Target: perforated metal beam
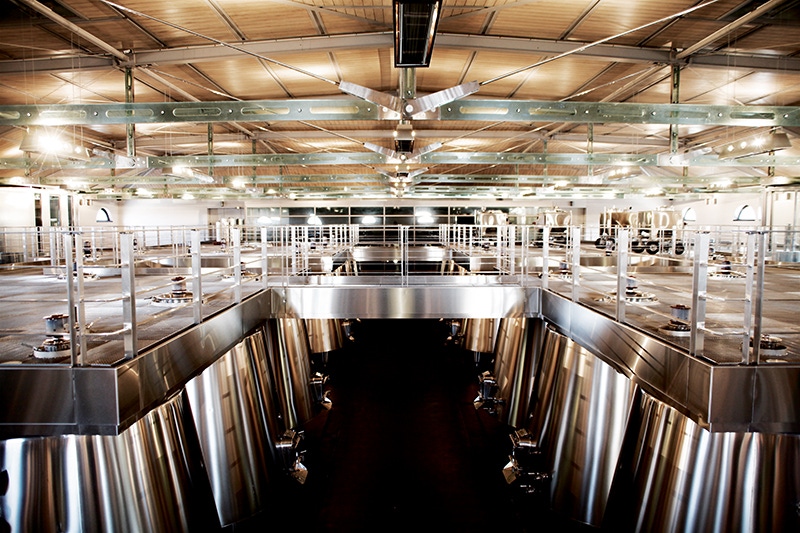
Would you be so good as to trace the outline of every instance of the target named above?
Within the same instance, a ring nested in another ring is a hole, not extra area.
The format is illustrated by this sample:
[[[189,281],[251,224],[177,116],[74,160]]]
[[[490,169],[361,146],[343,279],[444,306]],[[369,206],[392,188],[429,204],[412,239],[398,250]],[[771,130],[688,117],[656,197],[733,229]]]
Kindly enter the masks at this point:
[[[397,113],[387,113],[374,104],[357,98],[333,99],[187,102],[165,102],[117,104],[13,105],[0,106],[0,125],[17,126],[46,125],[81,125],[177,123],[379,120],[397,120]],[[704,125],[755,127],[800,127],[800,106],[721,106],[713,105],[582,102],[559,102],[528,100],[500,100],[462,99],[441,106],[435,114],[442,120],[455,121],[600,123]]]
[[[354,153],[271,154],[252,154],[155,157],[155,156],[109,159],[96,157],[86,161],[50,157],[32,158],[0,158],[0,169],[51,169],[72,170],[77,169],[168,168],[176,166],[205,168],[236,167],[256,167],[290,165],[390,165],[398,163],[384,155],[373,152],[358,152]],[[760,155],[735,159],[720,159],[714,155],[689,156],[678,154],[598,154],[572,153],[568,154],[493,152],[434,152],[421,156],[419,163],[430,165],[446,164],[463,165],[564,165],[585,166],[589,165],[682,167],[689,166],[718,167],[780,167],[800,165],[800,157]]]
[[[226,47],[209,44],[169,49],[136,51],[126,63],[109,56],[68,56],[53,58],[9,60],[0,61],[0,74],[25,73],[35,72],[42,73],[72,71],[78,68],[82,70],[113,69],[120,66],[139,67],[155,64],[161,65],[195,63],[236,59],[246,57],[242,52]],[[368,33],[294,38],[239,43],[236,47],[258,55],[272,55],[302,51],[329,51],[356,49],[390,49],[393,45],[393,32]],[[437,49],[484,50],[512,54],[558,55],[587,44],[582,42],[475,35],[438,33],[436,39]],[[688,63],[701,67],[728,68],[733,64],[738,68],[760,71],[800,72],[800,58],[769,55],[761,56],[719,52],[710,52],[704,55],[689,58]],[[616,62],[635,63],[669,64],[677,61],[670,50],[608,44],[601,44],[576,53],[582,57]]]

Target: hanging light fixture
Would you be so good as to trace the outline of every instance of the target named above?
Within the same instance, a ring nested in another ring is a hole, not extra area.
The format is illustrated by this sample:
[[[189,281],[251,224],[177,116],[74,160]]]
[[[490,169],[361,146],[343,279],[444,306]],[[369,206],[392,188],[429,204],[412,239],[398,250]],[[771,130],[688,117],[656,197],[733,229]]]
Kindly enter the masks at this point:
[[[395,67],[429,67],[435,35],[440,17],[442,3],[441,0],[393,0],[394,30]]]
[[[23,138],[19,148],[21,151],[85,161],[90,161],[90,154],[87,148],[79,144],[65,139],[60,135],[44,130],[32,130],[27,132]]]
[[[744,138],[720,146],[716,150],[720,159],[734,159],[762,154],[776,151],[792,147],[791,143],[786,133],[773,130],[766,134]]]

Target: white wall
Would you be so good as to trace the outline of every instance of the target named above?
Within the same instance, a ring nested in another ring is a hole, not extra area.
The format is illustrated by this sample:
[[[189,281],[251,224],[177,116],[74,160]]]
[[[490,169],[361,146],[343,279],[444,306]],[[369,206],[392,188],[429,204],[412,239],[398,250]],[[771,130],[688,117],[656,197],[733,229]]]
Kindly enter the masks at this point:
[[[688,228],[696,227],[701,228],[711,228],[719,226],[726,226],[749,227],[762,225],[764,220],[763,205],[763,197],[761,193],[737,193],[735,194],[714,194],[705,199],[676,203],[675,208],[684,209],[690,207],[694,208],[697,218],[696,222],[687,224]],[[755,211],[758,219],[754,222],[734,221],[734,217],[738,209],[745,204],[750,205]]]
[[[35,225],[35,213],[34,194],[33,190],[26,188],[4,187],[0,189],[0,227],[31,227]]]
[[[119,202],[118,211],[118,218],[115,223],[125,226],[146,226],[150,227],[157,226],[205,226],[209,223],[208,216],[208,209],[212,207],[219,207],[220,202],[216,201],[157,199],[134,199]]]

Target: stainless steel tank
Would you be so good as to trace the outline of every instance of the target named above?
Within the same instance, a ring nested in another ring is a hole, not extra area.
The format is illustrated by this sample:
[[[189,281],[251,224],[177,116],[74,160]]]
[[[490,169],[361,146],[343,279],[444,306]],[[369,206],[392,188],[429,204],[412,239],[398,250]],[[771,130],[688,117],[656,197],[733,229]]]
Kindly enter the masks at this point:
[[[687,533],[756,533],[800,531],[800,435],[741,432],[709,432],[675,409],[647,394],[641,394],[626,440],[625,448],[631,451],[621,459],[618,475],[613,484],[606,524],[611,530],[655,533],[680,531]]]
[[[526,425],[532,398],[535,363],[539,352],[536,345],[537,331],[541,330],[542,322],[524,317],[501,319],[498,329],[495,352],[494,374],[497,384],[497,399],[501,402],[497,409],[499,419],[510,426],[518,428]]]
[[[263,331],[258,331],[241,342],[185,386],[212,490],[220,523],[226,526],[254,515],[266,506],[269,482],[277,467],[274,458],[274,442],[270,438],[264,413],[254,358],[265,357],[266,344]]]
[[[468,318],[464,320],[464,328],[463,347],[467,350],[483,353],[493,353],[497,327],[497,320],[492,318]]]
[[[293,318],[280,318],[268,321],[269,344],[271,355],[270,360],[275,383],[281,418],[284,422],[285,429],[298,429],[314,416],[314,401],[310,392],[311,376],[308,339],[303,319]]]
[[[542,370],[537,376],[537,403],[533,411],[530,432],[537,438],[544,462],[552,473],[550,489],[551,507],[560,514],[593,526],[598,526],[602,523],[612,482],[622,447],[627,421],[638,388],[628,378],[571,340],[552,330],[547,330],[542,358]]]
[[[343,340],[341,320],[337,319],[306,319],[305,324],[308,335],[310,350],[314,353],[319,353],[330,352],[339,349],[343,346]]]
[[[29,532],[174,531],[193,531],[216,524],[216,516],[207,510],[211,496],[207,481],[202,476],[202,463],[185,399],[182,393],[152,411],[118,436],[94,436],[72,435],[53,437],[12,439],[0,442],[0,471],[8,475],[8,485],[4,494],[0,494],[0,530],[4,519],[12,531]]]

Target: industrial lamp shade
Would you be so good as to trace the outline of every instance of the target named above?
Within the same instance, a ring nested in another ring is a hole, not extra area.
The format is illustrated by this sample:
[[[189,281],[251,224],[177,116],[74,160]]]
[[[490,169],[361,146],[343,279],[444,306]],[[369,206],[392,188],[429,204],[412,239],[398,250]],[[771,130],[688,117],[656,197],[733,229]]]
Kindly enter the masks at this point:
[[[442,0],[393,0],[394,30],[395,67],[429,67],[436,32],[441,11]]]

